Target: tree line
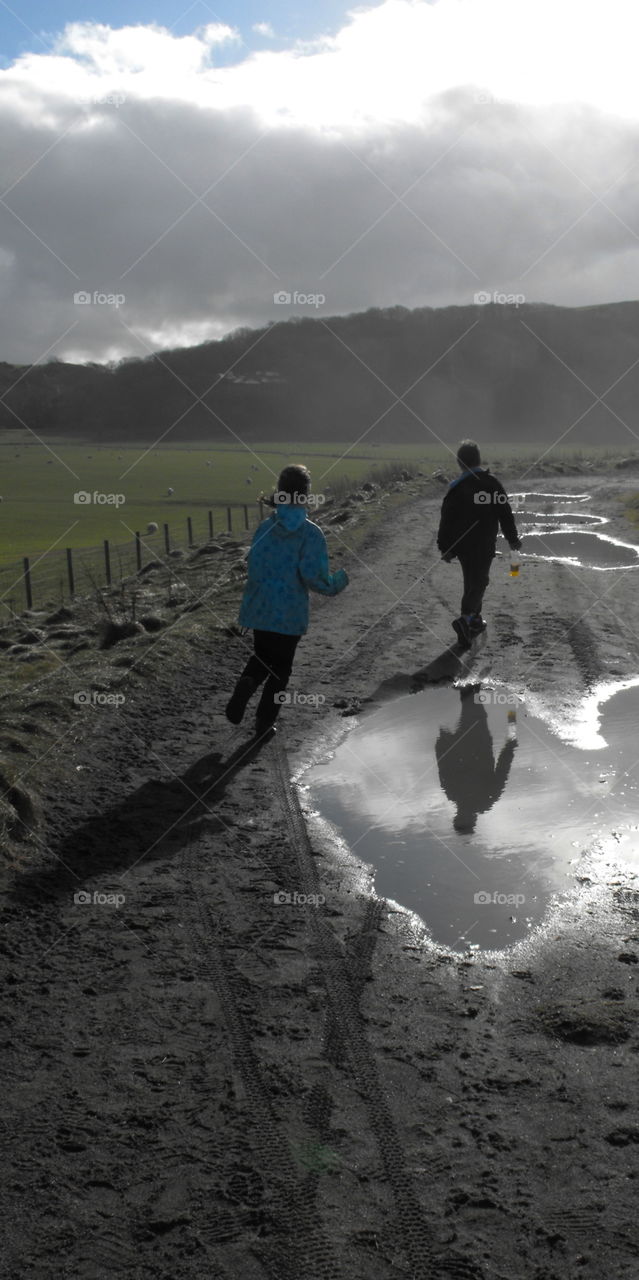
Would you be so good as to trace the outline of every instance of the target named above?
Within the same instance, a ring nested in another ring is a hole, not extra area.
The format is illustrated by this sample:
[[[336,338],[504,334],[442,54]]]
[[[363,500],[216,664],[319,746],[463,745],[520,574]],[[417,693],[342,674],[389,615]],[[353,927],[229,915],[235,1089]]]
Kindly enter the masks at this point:
[[[260,329],[241,328],[219,340],[108,364],[73,364],[54,359],[31,367],[0,363],[0,431],[25,424],[40,435],[118,442],[152,440],[168,431],[167,444],[187,440],[248,440],[345,441],[368,431],[367,441],[430,442],[440,438],[451,444],[463,434],[512,443],[551,440],[568,430],[564,443],[635,443],[628,433],[639,430],[639,346],[639,302],[574,308],[529,303],[497,304],[411,309],[398,306],[335,317],[312,316],[272,322]]]

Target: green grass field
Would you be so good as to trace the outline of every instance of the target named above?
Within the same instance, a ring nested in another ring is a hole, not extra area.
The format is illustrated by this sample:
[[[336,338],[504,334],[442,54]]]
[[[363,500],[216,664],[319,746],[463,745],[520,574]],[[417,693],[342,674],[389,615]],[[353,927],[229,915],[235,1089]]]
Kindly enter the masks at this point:
[[[104,447],[67,441],[49,442],[49,447],[24,438],[4,436],[0,446],[0,603],[10,610],[26,607],[21,560],[27,555],[31,562],[35,602],[64,598],[67,587],[65,548],[73,548],[77,591],[86,592],[93,582],[103,582],[102,542],[109,539],[114,581],[135,570],[134,533],[139,530],[145,541],[144,559],[164,548],[162,525],[168,523],[172,545],[187,546],[187,516],[191,516],[195,543],[208,538],[208,510],[213,508],[215,532],[227,529],[224,505],[248,504],[250,529],[259,520],[259,492],[270,493],[284,464],[301,461],[310,467],[314,491],[321,493],[332,487],[336,498],[390,463],[429,474],[440,465],[450,473],[456,469],[452,452],[442,446],[358,444],[307,444],[267,443],[201,446],[196,444],[148,449],[145,445]],[[496,471],[524,470],[545,450],[543,445],[512,446],[483,444],[482,457]],[[605,462],[615,451],[590,446],[583,449],[557,449],[546,455],[556,460]],[[243,511],[235,510],[232,529],[239,534],[245,528]],[[159,532],[147,535],[148,522],[158,523]],[[89,501],[75,502],[77,492],[89,496]]]
[[[256,518],[256,501],[260,491],[271,492],[282,465],[299,460],[310,466],[315,491],[323,492],[328,484],[339,488],[347,480],[361,482],[379,465],[393,461],[430,472],[437,466],[454,467],[452,456],[443,448],[417,445],[317,444],[302,446],[283,443],[228,446],[221,445],[169,447],[124,446],[104,448],[89,444],[50,443],[50,449],[33,442],[0,443],[0,566],[45,553],[52,547],[95,547],[107,538],[115,544],[129,543],[136,529],[145,534],[148,522],[168,523],[179,542],[184,539],[187,514],[193,517],[195,535],[205,537],[208,508],[219,504],[252,503],[251,526]],[[486,460],[496,466],[538,457],[544,446],[532,445],[515,449],[506,445],[484,446]],[[609,456],[609,450],[553,450],[553,458]],[[93,493],[123,496],[121,504],[93,502]],[[91,501],[80,505],[73,501],[75,492],[90,493]]]
[[[348,477],[354,481],[362,479],[378,464],[399,458],[407,464],[427,463],[423,448],[372,447],[348,451],[349,445],[316,445],[303,449],[285,444],[256,445],[253,452],[242,445],[232,449],[213,446],[153,449],[145,453],[145,446],[109,448],[87,445],[51,444],[51,451],[39,444],[0,446],[0,565],[14,562],[26,555],[34,558],[54,546],[78,548],[96,546],[106,537],[115,544],[129,542],[136,529],[145,534],[148,522],[167,523],[181,541],[185,532],[187,514],[193,517],[195,533],[205,534],[208,508],[217,504],[251,503],[255,514],[259,491],[272,492],[279,470],[289,461],[303,461],[309,466],[317,492]],[[93,494],[123,496],[120,503],[93,502]],[[79,492],[91,494],[91,501],[79,505],[73,498]]]

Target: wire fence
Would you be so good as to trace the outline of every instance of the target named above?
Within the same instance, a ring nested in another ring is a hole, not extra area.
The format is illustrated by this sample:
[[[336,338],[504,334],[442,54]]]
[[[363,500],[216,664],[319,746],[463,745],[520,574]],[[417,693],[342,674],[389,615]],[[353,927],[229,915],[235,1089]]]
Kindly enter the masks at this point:
[[[101,545],[82,548],[57,548],[0,566],[0,620],[5,620],[27,609],[58,606],[99,586],[108,586],[138,573],[148,561],[170,556],[171,550],[186,549],[200,545],[224,533],[243,533],[257,526],[263,517],[263,503],[216,505],[195,515],[137,532],[134,537],[122,542],[105,539]]]

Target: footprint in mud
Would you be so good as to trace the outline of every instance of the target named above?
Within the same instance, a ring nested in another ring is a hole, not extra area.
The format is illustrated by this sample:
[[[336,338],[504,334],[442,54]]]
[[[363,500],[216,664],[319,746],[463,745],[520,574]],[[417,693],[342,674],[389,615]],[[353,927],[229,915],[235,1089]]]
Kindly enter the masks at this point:
[[[569,1001],[538,1007],[537,1015],[544,1030],[554,1037],[570,1043],[584,1045],[607,1044],[619,1044],[628,1039],[635,1029],[639,1007],[634,1000],[624,1005],[602,999],[577,1002]]]

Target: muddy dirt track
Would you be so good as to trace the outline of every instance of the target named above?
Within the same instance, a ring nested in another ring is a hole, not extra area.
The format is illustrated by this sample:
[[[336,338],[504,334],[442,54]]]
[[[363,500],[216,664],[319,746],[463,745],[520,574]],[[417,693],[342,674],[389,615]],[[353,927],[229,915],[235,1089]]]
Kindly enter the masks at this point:
[[[306,822],[290,777],[336,742],[347,725],[333,701],[389,697],[450,644],[459,595],[459,567],[440,565],[433,544],[441,493],[428,485],[378,527],[358,553],[350,552],[348,527],[330,539],[352,581],[339,600],[316,600],[309,634],[299,647],[293,685],[326,693],[325,707],[283,708],[277,737],[256,745],[248,723],[233,731],[220,712],[243,659],[243,641],[223,635],[233,604],[225,597],[159,639],[125,678],[126,702],[120,709],[91,708],[52,735],[44,790],[46,850],[7,881],[1,944],[7,973],[3,1018],[3,1277],[219,1280],[638,1280],[639,885],[630,875],[583,887],[583,896],[555,913],[537,940],[510,956],[452,955],[428,946],[413,923],[370,895],[322,841],[312,814]],[[639,674],[637,576],[529,564],[515,582],[497,560],[485,607],[491,625],[473,676],[496,676],[566,715],[592,684]],[[590,488],[594,511],[615,511],[611,482],[571,477],[566,489]],[[325,897],[318,906],[273,903],[277,891]],[[124,903],[74,903],[74,894],[124,894]],[[633,540],[620,516],[608,531]]]

